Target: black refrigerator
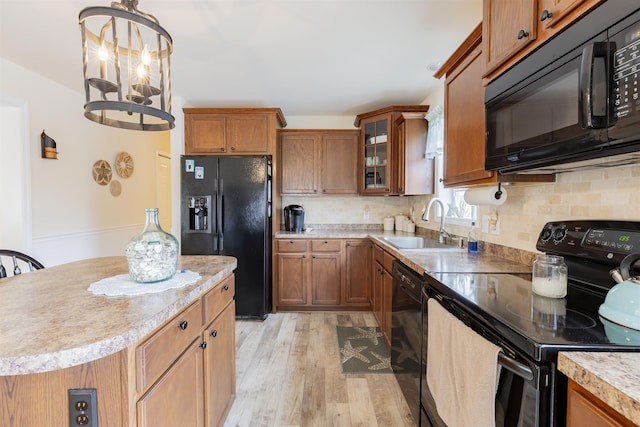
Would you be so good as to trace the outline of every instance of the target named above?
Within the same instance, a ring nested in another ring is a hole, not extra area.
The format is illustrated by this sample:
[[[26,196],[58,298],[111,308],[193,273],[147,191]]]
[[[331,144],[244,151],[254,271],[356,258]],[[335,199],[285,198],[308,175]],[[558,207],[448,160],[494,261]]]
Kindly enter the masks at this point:
[[[181,156],[181,254],[186,255],[226,255],[236,257],[238,266],[235,272],[236,295],[236,317],[265,319],[271,309],[271,162],[270,156],[255,157]]]

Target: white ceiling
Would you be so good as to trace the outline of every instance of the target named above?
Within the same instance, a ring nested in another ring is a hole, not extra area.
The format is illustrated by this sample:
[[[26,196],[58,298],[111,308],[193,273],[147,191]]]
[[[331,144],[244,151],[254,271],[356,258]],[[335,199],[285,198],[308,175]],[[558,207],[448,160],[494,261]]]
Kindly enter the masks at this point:
[[[303,116],[352,115],[388,105],[420,104],[437,83],[427,66],[450,55],[482,19],[482,0],[139,0],[138,9],[155,16],[173,38],[174,52],[171,58],[172,96],[182,98],[186,107],[280,107],[285,115]],[[81,45],[78,16],[81,9],[91,6],[109,6],[109,0],[0,0],[0,56],[80,92],[83,88],[81,57]]]

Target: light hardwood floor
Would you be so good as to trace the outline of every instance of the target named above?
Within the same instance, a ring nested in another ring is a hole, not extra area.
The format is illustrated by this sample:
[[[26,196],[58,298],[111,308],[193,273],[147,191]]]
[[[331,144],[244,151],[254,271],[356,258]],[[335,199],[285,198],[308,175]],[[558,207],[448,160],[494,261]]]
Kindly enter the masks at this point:
[[[392,427],[415,426],[403,395],[393,374],[342,374],[336,334],[336,326],[378,326],[372,313],[315,313],[283,313],[271,314],[264,322],[258,321],[240,320],[236,321],[236,352],[237,396],[225,423],[225,427],[252,427],[335,426]]]

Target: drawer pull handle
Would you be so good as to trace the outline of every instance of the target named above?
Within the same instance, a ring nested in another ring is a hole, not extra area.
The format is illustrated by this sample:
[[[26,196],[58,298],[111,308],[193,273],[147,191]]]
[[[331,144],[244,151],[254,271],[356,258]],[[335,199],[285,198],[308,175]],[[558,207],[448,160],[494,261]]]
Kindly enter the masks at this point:
[[[217,335],[217,330],[213,330],[210,334],[210,336],[215,338]]]
[[[229,286],[230,285],[226,284],[223,286],[223,290],[225,291],[228,291],[229,290]]]
[[[179,323],[178,327],[182,330],[186,330],[188,326],[188,322],[187,321],[183,321]]]
[[[540,21],[544,21],[547,19],[551,18],[553,15],[553,13],[548,10],[544,9],[540,17]]]
[[[206,350],[207,344],[205,340],[204,343],[203,341],[200,345],[200,348],[204,350],[205,348]]]
[[[529,32],[528,32],[524,30],[520,30],[517,37],[519,40],[525,38],[529,36]]]

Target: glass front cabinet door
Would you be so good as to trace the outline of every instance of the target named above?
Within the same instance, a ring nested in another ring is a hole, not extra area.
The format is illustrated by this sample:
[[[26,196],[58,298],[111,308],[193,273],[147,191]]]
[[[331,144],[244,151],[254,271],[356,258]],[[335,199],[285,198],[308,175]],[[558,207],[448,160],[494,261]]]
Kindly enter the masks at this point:
[[[366,193],[378,193],[385,194],[390,192],[391,188],[391,173],[389,173],[390,157],[392,152],[391,115],[384,115],[363,121],[363,140],[361,141],[363,148],[363,159],[361,159],[363,166],[362,186],[361,190]]]
[[[357,115],[354,125],[360,129],[359,190],[360,195],[412,195],[431,194],[433,190],[433,161],[425,158],[424,154],[428,125],[423,115],[429,110],[429,105],[419,105],[415,106],[391,106]]]

